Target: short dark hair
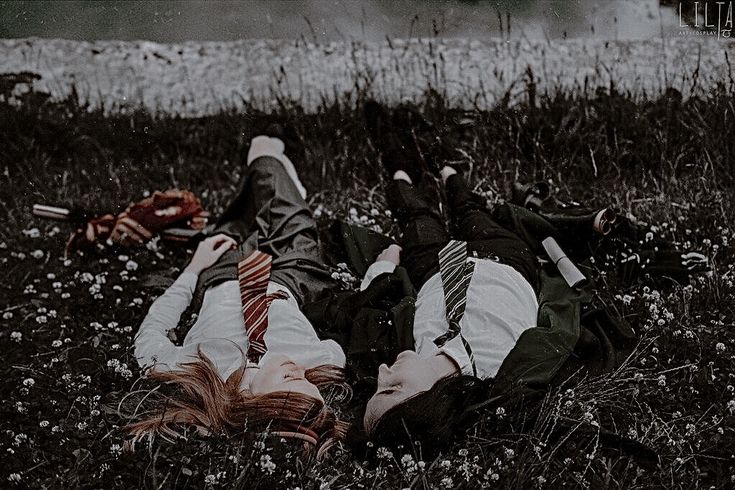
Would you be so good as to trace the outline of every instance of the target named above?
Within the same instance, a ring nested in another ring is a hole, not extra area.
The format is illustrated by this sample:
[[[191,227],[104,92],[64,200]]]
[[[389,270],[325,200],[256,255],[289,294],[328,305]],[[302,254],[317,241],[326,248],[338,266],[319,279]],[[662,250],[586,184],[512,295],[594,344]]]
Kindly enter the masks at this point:
[[[411,448],[413,444],[419,444],[423,457],[447,445],[463,432],[477,416],[477,411],[467,408],[486,399],[489,391],[490,380],[484,381],[474,376],[454,374],[440,379],[428,390],[412,397],[391,408],[380,417],[366,435],[375,445],[395,448],[402,445],[407,448]]]

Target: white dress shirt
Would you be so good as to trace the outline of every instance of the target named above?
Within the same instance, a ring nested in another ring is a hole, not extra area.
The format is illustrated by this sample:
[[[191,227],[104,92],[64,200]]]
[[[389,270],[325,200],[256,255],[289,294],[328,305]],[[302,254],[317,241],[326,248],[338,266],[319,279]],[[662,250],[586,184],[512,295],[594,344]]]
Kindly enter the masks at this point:
[[[141,367],[156,366],[157,371],[175,369],[177,364],[195,361],[198,348],[211,359],[223,380],[242,365],[243,355],[248,350],[248,339],[243,319],[238,280],[227,281],[210,288],[205,292],[199,316],[180,346],[175,345],[167,336],[167,332],[176,327],[182,314],[190,304],[197,281],[197,274],[184,272],[151,306],[135,338],[135,355]],[[289,299],[275,299],[268,309],[268,326],[264,338],[268,350],[258,364],[262,365],[273,354],[283,354],[306,369],[326,364],[345,367],[345,355],[341,347],[332,340],[320,340],[310,322],[301,311],[296,300],[286,287],[271,281],[267,292],[284,291]]]
[[[524,330],[537,326],[538,302],[532,287],[520,273],[511,267],[491,260],[469,257],[476,263],[467,292],[467,300],[464,314],[460,320],[461,334],[469,345],[475,360],[476,375],[482,379],[494,377],[503,361]],[[423,357],[428,357],[441,351],[454,360],[463,374],[473,374],[470,358],[459,334],[440,348],[433,343],[434,339],[447,332],[449,327],[446,317],[446,303],[440,273],[435,273],[421,288],[417,296],[413,330],[416,353]],[[394,271],[395,265],[387,261],[379,261],[369,267],[361,288],[365,288],[373,278],[382,273]]]

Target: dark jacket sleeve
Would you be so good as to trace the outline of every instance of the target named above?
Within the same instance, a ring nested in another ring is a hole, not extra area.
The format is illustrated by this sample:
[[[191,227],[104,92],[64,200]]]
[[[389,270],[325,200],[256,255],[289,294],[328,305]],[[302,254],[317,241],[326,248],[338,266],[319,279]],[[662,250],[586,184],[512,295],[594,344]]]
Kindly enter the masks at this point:
[[[324,299],[311,303],[302,306],[302,311],[312,324],[321,339],[331,339],[336,341],[345,350],[349,340],[350,326],[348,321],[349,317],[347,312],[345,302],[355,293],[351,291],[330,291]]]
[[[364,291],[349,291],[333,292],[320,301],[302,306],[302,310],[311,322],[320,338],[336,340],[346,353],[348,374],[354,383],[373,383],[378,367],[381,363],[392,363],[399,352],[414,348],[413,329],[414,300],[415,294],[405,269],[399,267],[392,273],[382,274],[375,278]]]

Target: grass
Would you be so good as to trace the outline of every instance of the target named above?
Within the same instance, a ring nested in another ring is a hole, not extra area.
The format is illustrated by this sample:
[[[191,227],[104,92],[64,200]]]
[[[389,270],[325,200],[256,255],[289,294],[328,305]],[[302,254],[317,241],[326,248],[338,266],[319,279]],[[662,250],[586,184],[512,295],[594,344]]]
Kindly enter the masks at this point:
[[[0,231],[0,259],[4,273],[0,296],[1,397],[0,448],[4,463],[0,476],[3,486],[149,488],[220,486],[246,488],[473,488],[486,485],[502,488],[564,487],[621,488],[731,488],[735,479],[735,314],[733,200],[735,177],[735,97],[724,87],[685,101],[672,89],[656,100],[642,100],[614,89],[540,94],[529,84],[523,101],[511,104],[508,98],[492,111],[461,111],[446,107],[441,96],[429,93],[422,107],[427,118],[441,128],[461,126],[460,162],[473,186],[494,202],[508,195],[513,181],[550,180],[561,195],[599,205],[611,204],[636,217],[655,234],[688,249],[705,251],[714,265],[713,274],[657,289],[643,282],[624,290],[609,270],[600,269],[602,299],[618,309],[642,337],[637,351],[620,370],[602,377],[575,379],[547,395],[536,422],[528,425],[525,413],[487,413],[464,440],[436,459],[421,461],[417,454],[393,454],[376,447],[369,461],[359,461],[342,449],[324,461],[298,461],[294,445],[260,444],[257,435],[205,438],[192,434],[188,441],[142,447],[133,455],[122,454],[116,401],[140,383],[131,350],[133,336],[151,301],[160,293],[150,278],[172,277],[185,262],[187,251],[157,242],[146,248],[122,251],[104,250],[62,260],[68,226],[34,219],[30,213],[33,202],[74,204],[109,212],[152,191],[177,186],[195,191],[215,216],[233,194],[253,128],[274,117],[290,121],[304,150],[294,158],[322,225],[334,217],[354,219],[391,233],[397,231],[386,210],[376,152],[366,140],[359,111],[363,93],[348,94],[311,115],[285,102],[272,116],[251,109],[186,120],[139,111],[109,117],[80,103],[75,96],[53,104],[38,94],[26,94],[21,105],[0,102],[0,216],[6,225]],[[598,425],[643,442],[662,454],[659,468],[642,468],[625,455],[599,447]],[[557,437],[550,436],[562,417],[580,421]]]

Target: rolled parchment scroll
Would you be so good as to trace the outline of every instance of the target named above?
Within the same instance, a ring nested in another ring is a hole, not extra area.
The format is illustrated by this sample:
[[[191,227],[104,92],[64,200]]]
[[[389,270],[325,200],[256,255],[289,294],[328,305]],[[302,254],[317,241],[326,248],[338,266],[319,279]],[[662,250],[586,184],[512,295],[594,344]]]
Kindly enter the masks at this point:
[[[583,284],[587,279],[568,257],[567,257],[554,238],[548,237],[541,242],[544,248],[552,261],[558,268],[563,277],[570,287],[577,287]]]

